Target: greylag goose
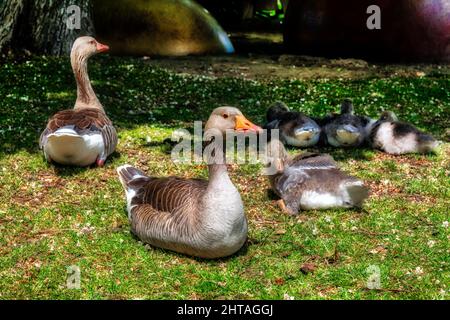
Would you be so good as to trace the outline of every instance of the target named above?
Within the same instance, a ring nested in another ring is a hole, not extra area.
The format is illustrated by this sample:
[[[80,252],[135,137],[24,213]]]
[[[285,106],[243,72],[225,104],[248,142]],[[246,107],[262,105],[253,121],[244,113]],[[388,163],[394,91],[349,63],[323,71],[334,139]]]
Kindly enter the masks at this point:
[[[341,110],[340,114],[335,114],[329,115],[319,121],[323,131],[325,140],[330,145],[336,147],[357,147],[363,144],[368,134],[367,130],[374,121],[366,116],[360,116],[354,115],[353,105],[350,99],[345,99],[341,106]]]
[[[364,185],[362,181],[345,173],[339,169],[332,157],[326,154],[304,153],[291,158],[287,153],[282,143],[276,139],[272,139],[268,145],[268,161],[276,170],[269,177],[272,190],[280,197],[279,204],[282,210],[291,215],[297,214],[301,210],[319,209],[360,207],[368,195],[368,190]]]
[[[383,151],[390,154],[423,153],[427,153],[434,152],[438,145],[438,143],[432,136],[421,131],[412,125],[410,124],[398,121],[397,117],[393,112],[385,111],[381,115],[379,120],[373,125],[368,139],[372,147]]]
[[[247,236],[247,222],[240,194],[229,178],[222,148],[222,140],[226,130],[245,131],[259,131],[260,128],[248,121],[237,108],[229,107],[221,107],[214,110],[210,116],[204,128],[208,131],[215,131],[220,133],[220,137],[216,137],[205,149],[206,154],[215,154],[208,159],[209,181],[197,179],[184,179],[176,177],[157,178],[148,176],[143,172],[129,165],[124,165],[116,169],[126,194],[128,215],[133,233],[144,242],[154,246],[193,256],[204,258],[218,258],[231,255],[240,249],[246,240]]]
[[[288,107],[282,102],[277,102],[269,108],[267,112],[267,123],[264,128],[269,130],[274,129],[280,129],[280,139],[288,145],[299,147],[309,147],[313,146],[319,142],[321,129],[316,122],[302,113],[290,111]]]
[[[77,85],[77,97],[74,108],[58,112],[50,118],[45,129],[41,135],[39,146],[43,151],[46,159],[64,165],[87,166],[95,163],[99,166],[103,166],[108,156],[114,152],[118,140],[116,131],[111,121],[107,116],[92,87],[88,76],[87,65],[88,60],[92,55],[109,50],[109,47],[98,42],[92,37],[85,36],[77,38],[72,47],[70,58]]]

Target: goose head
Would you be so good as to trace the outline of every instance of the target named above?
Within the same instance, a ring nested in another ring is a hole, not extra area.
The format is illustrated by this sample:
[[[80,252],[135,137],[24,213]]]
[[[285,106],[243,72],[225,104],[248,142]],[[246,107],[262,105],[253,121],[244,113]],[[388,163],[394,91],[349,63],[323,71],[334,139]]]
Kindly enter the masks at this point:
[[[383,121],[392,122],[397,122],[398,120],[398,118],[394,112],[390,111],[384,111],[380,116],[379,120],[385,122]]]
[[[266,116],[267,121],[270,122],[277,119],[280,115],[290,111],[286,104],[280,101],[277,101],[271,105],[267,111]]]
[[[262,128],[252,123],[244,116],[240,110],[234,107],[226,106],[222,107],[219,107],[213,110],[205,126],[204,140],[208,143],[204,151],[205,159],[209,166],[210,184],[215,185],[212,181],[224,181],[224,176],[227,176],[227,171],[225,163],[226,157],[223,148],[223,144],[228,133],[244,133],[251,132],[256,134],[262,131]]]
[[[104,52],[109,50],[108,46],[100,43],[94,38],[90,36],[84,36],[77,38],[73,44],[72,49],[71,55],[83,58],[88,58],[98,53]]]
[[[238,108],[227,106],[222,106],[224,107],[219,107],[213,110],[205,126],[205,131],[213,130],[218,130],[224,136],[228,130],[239,132],[254,132],[258,133],[262,131],[262,128],[254,124],[246,118]]]

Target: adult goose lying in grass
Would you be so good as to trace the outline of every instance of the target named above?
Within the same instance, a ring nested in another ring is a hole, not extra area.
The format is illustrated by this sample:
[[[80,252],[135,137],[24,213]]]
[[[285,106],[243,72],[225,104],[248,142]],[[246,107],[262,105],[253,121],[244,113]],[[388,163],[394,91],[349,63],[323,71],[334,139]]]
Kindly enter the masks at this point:
[[[210,116],[205,126],[206,134],[214,134],[215,138],[205,147],[205,152],[208,156],[208,164],[209,180],[191,179],[184,179],[176,177],[157,178],[148,176],[143,172],[129,165],[122,166],[117,169],[118,175],[126,193],[128,216],[131,223],[132,232],[144,242],[154,246],[201,258],[218,258],[231,255],[240,249],[246,240],[247,236],[247,222],[240,194],[229,178],[222,146],[226,130],[245,131],[259,131],[260,128],[248,121],[237,108],[229,107],[221,107],[214,110]]]
[[[367,131],[373,121],[369,118],[365,116],[360,116],[354,115],[353,105],[351,100],[347,99],[342,103],[340,114],[335,114],[329,115],[319,121],[319,122],[322,127],[325,142],[334,147],[357,147],[363,144],[366,138],[368,133]]]
[[[280,197],[279,204],[282,210],[291,215],[296,214],[301,210],[319,209],[361,207],[363,202],[368,196],[368,190],[361,180],[351,176],[340,170],[331,156],[325,154],[307,153],[303,153],[292,158],[287,153],[282,143],[279,140],[273,139],[268,143],[268,161],[275,170],[269,177],[272,190]]]
[[[372,127],[369,137],[369,142],[373,148],[379,149],[387,153],[392,154],[421,153],[427,153],[434,152],[438,145],[438,143],[432,136],[421,131],[412,125],[410,124],[398,121],[397,116],[392,112],[386,111],[381,114],[380,118]]]
[[[118,140],[116,131],[111,121],[107,116],[92,87],[87,72],[87,63],[90,56],[109,50],[108,46],[101,44],[91,37],[86,36],[76,39],[72,48],[70,58],[77,85],[77,98],[74,108],[58,112],[49,119],[47,126],[40,138],[40,147],[43,151],[46,159],[63,165],[86,166],[95,163],[99,166],[103,166],[108,156],[114,152]]]
[[[318,124],[313,120],[302,113],[290,111],[288,107],[282,102],[277,102],[269,108],[266,116],[267,120],[267,124],[265,125],[265,129],[280,129],[280,139],[288,145],[305,148],[313,146],[318,143],[321,130]]]

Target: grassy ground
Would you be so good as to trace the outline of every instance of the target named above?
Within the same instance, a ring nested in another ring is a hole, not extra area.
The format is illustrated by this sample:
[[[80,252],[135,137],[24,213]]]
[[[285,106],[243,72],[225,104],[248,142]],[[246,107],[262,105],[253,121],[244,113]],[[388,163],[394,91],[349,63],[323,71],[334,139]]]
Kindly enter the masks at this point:
[[[450,144],[444,142],[437,155],[412,155],[395,157],[370,150],[328,150],[347,171],[365,180],[371,188],[371,195],[363,213],[351,210],[309,211],[295,217],[284,216],[268,196],[266,179],[259,175],[259,167],[248,165],[230,167],[231,177],[241,192],[249,221],[249,241],[239,253],[228,259],[204,261],[145,246],[130,234],[122,189],[116,177],[115,167],[128,162],[158,176],[177,175],[188,177],[206,176],[206,166],[175,165],[170,161],[169,148],[163,142],[176,127],[191,128],[193,120],[204,120],[214,107],[223,104],[238,105],[251,121],[262,123],[267,105],[274,100],[283,100],[293,108],[315,115],[322,115],[337,108],[342,98],[353,97],[357,111],[375,117],[383,109],[394,109],[402,119],[411,122],[443,139],[448,139],[450,103],[450,81],[447,73],[438,70],[424,75],[404,77],[393,75],[360,79],[276,80],[245,80],[237,78],[211,78],[195,75],[180,75],[160,69],[139,60],[99,57],[92,60],[90,71],[95,89],[119,131],[120,142],[117,151],[102,169],[63,168],[46,164],[37,148],[37,140],[49,116],[58,110],[72,106],[75,99],[75,85],[67,59],[34,58],[18,63],[7,61],[0,66],[0,298],[111,299],[213,299],[226,298],[249,299],[282,299],[287,295],[300,299],[449,299],[449,232],[448,225],[450,204],[449,159]],[[81,290],[66,288],[67,268],[71,265],[79,266],[81,273]],[[380,269],[381,290],[367,290],[370,265]]]

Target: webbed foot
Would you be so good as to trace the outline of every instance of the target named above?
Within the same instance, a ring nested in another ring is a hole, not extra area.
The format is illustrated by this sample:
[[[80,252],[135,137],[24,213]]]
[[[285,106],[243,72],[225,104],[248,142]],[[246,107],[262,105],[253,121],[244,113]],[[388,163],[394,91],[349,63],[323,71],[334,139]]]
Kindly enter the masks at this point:
[[[105,159],[97,158],[96,163],[98,167],[103,167],[105,163]]]
[[[289,215],[295,215],[296,213],[295,211],[294,213],[291,209],[287,207],[283,199],[279,199],[277,202],[278,205],[283,212]]]

